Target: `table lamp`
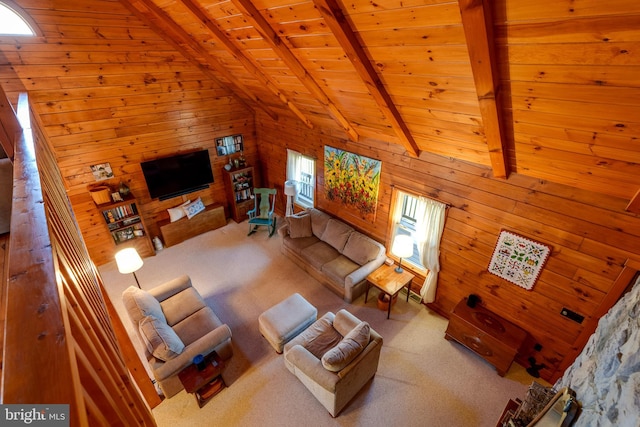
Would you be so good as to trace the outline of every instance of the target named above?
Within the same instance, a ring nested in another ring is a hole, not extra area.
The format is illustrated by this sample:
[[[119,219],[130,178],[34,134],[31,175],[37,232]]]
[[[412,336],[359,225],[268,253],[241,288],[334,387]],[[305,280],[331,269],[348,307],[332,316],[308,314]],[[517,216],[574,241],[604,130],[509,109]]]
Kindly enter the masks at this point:
[[[138,270],[143,266],[143,261],[137,252],[135,248],[125,248],[116,253],[115,257],[119,272],[122,274],[132,273],[136,281],[137,286],[141,289],[139,282],[135,273]]]
[[[293,204],[292,197],[296,195],[296,185],[295,187],[296,182],[292,180],[287,180],[284,184],[284,193],[287,197],[286,216],[290,216],[294,214]]]
[[[399,258],[399,264],[394,271],[402,274],[403,270],[401,266],[402,258],[406,258],[413,255],[413,240],[411,236],[405,235],[397,235],[394,239],[392,246],[391,253]]]

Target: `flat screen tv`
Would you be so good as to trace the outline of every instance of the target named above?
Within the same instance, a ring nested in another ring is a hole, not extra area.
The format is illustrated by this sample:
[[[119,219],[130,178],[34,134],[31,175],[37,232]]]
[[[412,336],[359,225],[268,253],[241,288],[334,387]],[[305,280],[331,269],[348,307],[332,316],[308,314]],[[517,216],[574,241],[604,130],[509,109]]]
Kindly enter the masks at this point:
[[[208,149],[156,159],[140,163],[151,198],[156,198],[164,200],[206,188],[214,181]]]

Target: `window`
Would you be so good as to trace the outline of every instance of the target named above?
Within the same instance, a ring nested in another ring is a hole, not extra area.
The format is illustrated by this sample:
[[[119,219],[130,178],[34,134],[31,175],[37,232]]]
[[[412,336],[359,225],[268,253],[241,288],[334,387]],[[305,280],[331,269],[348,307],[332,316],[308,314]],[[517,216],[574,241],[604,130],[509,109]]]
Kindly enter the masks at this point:
[[[433,270],[434,266],[424,264],[424,260],[434,258],[430,256],[425,257],[426,253],[439,246],[442,230],[438,231],[443,224],[446,205],[437,201],[394,188],[392,196],[392,208],[391,212],[388,248],[392,247],[392,243],[397,235],[406,235],[411,236],[414,243],[413,254],[408,258],[403,258],[402,262],[417,273],[426,274],[428,270]]]
[[[419,250],[417,244],[418,240],[416,236],[417,229],[416,228],[418,222],[417,215],[418,198],[401,191],[397,191],[397,195],[394,202],[398,206],[393,208],[399,210],[399,215],[398,219],[392,222],[392,230],[390,238],[390,243],[386,246],[390,248],[392,243],[397,235],[407,235],[411,236],[414,242],[413,256],[402,260],[404,265],[409,264],[415,270],[423,274],[426,273],[426,269],[420,260]]]
[[[0,35],[24,35],[33,36],[35,33],[25,19],[22,18],[19,13],[19,8],[15,7],[9,2],[0,3],[0,22],[2,22],[2,26],[0,29]]]
[[[291,180],[296,181],[296,194],[294,203],[305,208],[310,208],[314,207],[315,182],[315,159],[303,155],[298,152],[287,149],[287,180]]]

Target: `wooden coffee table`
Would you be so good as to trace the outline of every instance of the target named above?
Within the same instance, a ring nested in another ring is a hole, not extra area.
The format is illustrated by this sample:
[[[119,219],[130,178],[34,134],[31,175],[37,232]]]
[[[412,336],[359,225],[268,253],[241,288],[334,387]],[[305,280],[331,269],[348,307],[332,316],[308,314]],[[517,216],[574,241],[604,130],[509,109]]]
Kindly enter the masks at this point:
[[[400,274],[395,271],[396,266],[384,264],[366,277],[367,282],[366,286],[365,303],[367,302],[369,290],[371,284],[389,296],[388,312],[387,319],[389,319],[393,298],[399,293],[402,288],[406,286],[408,287],[407,296],[407,302],[408,302],[411,289],[411,283],[414,277],[414,275],[404,269]]]
[[[194,394],[200,408],[226,386],[221,375],[224,367],[224,362],[215,351],[204,357],[206,366],[203,370],[198,370],[195,364],[191,364],[181,371],[178,376],[186,391]]]

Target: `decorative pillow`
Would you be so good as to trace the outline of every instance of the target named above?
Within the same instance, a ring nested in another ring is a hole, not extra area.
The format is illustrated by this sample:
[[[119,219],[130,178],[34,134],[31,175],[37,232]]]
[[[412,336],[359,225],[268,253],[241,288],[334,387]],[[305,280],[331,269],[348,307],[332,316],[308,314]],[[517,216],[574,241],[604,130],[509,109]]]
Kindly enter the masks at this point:
[[[192,201],[188,200],[187,201],[180,205],[173,208],[171,208],[167,209],[170,219],[171,222],[174,222],[180,219],[185,216],[184,206],[185,206],[191,203],[191,202]]]
[[[173,329],[167,325],[165,321],[159,319],[153,316],[147,316],[139,323],[139,330],[149,352],[155,357],[166,362],[174,358],[184,350],[185,346]]]
[[[319,238],[322,236],[326,228],[328,222],[331,217],[327,214],[321,211],[314,208],[310,208],[305,212],[308,212],[311,217],[312,228],[313,234]]]
[[[325,369],[333,372],[337,372],[343,369],[357,357],[368,344],[370,339],[370,325],[366,322],[361,322],[342,339],[339,344],[328,351],[323,355],[321,361]]]
[[[205,207],[200,197],[193,202],[184,206],[183,208],[188,219],[190,219],[197,214],[201,212],[205,209]]]
[[[342,254],[361,266],[376,258],[381,253],[382,249],[375,241],[362,234],[354,231],[349,237],[347,242],[343,250]]]
[[[147,292],[134,286],[131,286],[125,290],[122,295],[124,305],[133,321],[138,322],[143,318],[147,316],[153,316],[165,322],[166,323],[165,315],[158,300],[153,296]]]
[[[306,213],[303,213],[294,215],[288,217],[289,227],[289,234],[291,238],[311,237],[313,234],[311,224],[311,216]]]
[[[327,225],[322,235],[321,240],[322,240],[330,245],[338,251],[342,253],[349,236],[354,230],[353,228],[338,220],[331,218],[327,223]]]

